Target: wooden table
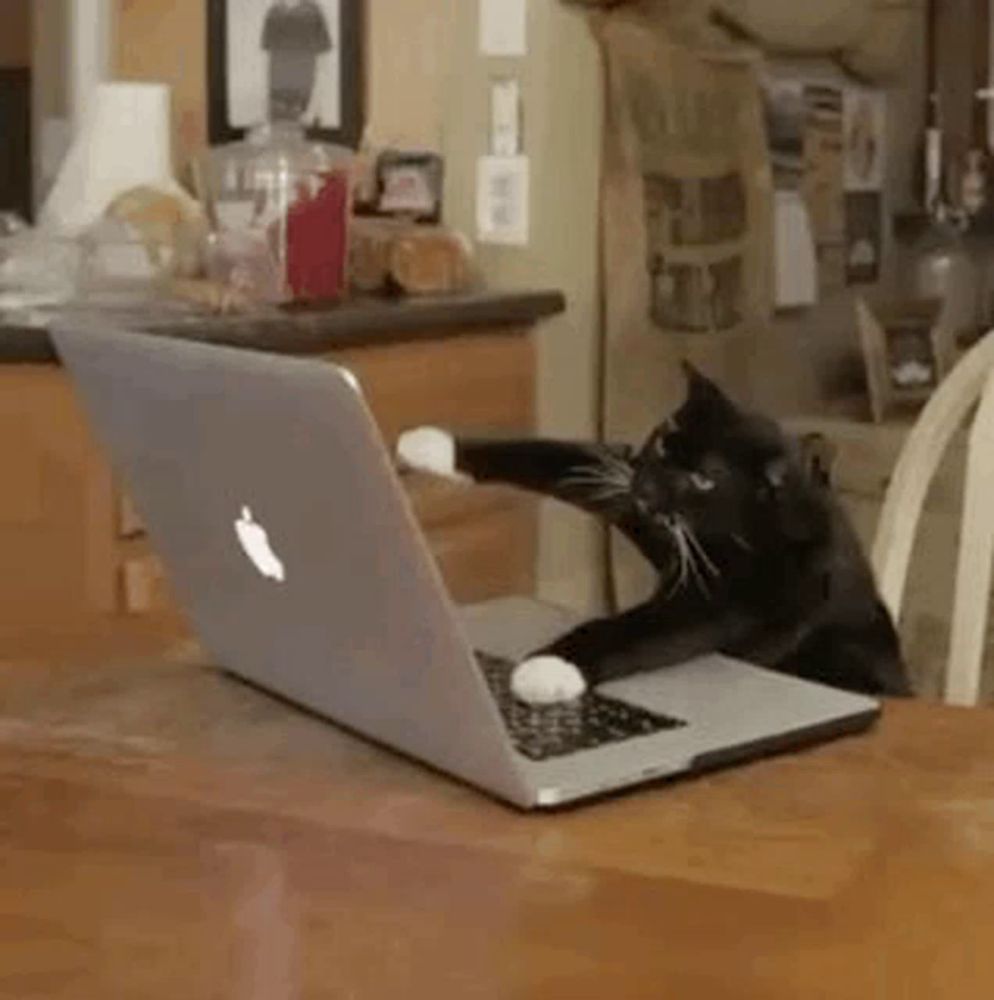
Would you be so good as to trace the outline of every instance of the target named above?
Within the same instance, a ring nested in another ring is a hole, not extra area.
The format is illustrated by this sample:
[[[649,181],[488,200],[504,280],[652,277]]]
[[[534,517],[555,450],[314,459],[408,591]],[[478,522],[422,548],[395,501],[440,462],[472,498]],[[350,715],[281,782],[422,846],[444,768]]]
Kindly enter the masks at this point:
[[[214,673],[192,655],[120,665],[6,666],[0,678],[0,996],[62,998],[384,998],[648,998],[755,1000],[986,997],[994,990],[994,722],[991,712],[916,703],[894,705],[870,734],[556,815],[524,816]]]

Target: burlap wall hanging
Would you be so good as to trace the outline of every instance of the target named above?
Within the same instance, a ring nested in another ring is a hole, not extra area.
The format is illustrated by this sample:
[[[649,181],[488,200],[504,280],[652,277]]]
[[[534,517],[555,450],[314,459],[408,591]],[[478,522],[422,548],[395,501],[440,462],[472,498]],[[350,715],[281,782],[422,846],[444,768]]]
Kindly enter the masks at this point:
[[[653,15],[659,6],[634,4],[590,14],[590,22],[604,53],[607,95],[601,200],[601,261],[603,316],[601,427],[604,438],[637,442],[683,397],[680,358],[687,358],[742,397],[751,395],[751,349],[769,323],[771,297],[772,185],[764,128],[759,74],[760,56],[755,51],[714,38],[703,41],[676,36],[672,23]],[[642,598],[655,580],[651,570],[623,538],[606,540],[614,604],[625,607]]]

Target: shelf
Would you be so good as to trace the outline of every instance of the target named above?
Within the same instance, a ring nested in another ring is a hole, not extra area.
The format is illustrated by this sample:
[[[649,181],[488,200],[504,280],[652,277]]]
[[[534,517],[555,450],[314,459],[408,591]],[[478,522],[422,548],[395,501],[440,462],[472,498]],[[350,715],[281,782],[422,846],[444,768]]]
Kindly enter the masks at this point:
[[[901,242],[910,242],[922,236],[933,224],[928,214],[922,211],[897,212],[892,216],[894,237]],[[985,209],[972,218],[963,236],[980,240],[994,240],[994,209]]]

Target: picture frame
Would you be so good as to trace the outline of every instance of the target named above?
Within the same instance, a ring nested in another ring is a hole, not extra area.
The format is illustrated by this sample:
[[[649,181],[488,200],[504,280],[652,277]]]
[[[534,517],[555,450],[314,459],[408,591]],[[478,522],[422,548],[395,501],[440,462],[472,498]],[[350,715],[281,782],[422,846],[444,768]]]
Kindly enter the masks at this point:
[[[388,217],[405,218],[418,222],[433,224],[440,222],[442,210],[444,166],[441,156],[432,152],[385,150],[376,159],[376,189],[375,214]]]
[[[914,409],[925,403],[954,364],[952,338],[937,323],[941,302],[937,297],[871,304],[864,297],[857,297],[856,310],[872,418],[878,424],[897,408]]]
[[[364,0],[206,0],[208,101],[208,140],[214,145],[241,140],[252,125],[267,121],[276,71],[294,84],[311,73],[311,103],[304,118],[309,139],[359,148],[365,123],[364,48]],[[300,10],[318,24],[319,30],[303,32],[305,38],[318,40],[296,50],[279,49],[280,36],[299,46],[300,32],[280,31],[279,19],[268,16],[278,6],[282,12]],[[274,70],[275,58],[281,58],[281,71]],[[238,19],[229,16],[237,8]],[[230,57],[237,50],[237,61]]]

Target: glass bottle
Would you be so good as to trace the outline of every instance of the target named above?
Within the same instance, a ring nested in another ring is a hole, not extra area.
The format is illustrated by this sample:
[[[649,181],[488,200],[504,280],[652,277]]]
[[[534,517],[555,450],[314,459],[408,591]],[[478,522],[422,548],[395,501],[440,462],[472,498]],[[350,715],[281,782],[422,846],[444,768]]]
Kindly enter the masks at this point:
[[[213,227],[207,254],[211,275],[261,300],[276,303],[304,302],[325,303],[341,300],[347,289],[348,235],[352,196],[353,152],[345,147],[310,141],[300,122],[276,121],[253,128],[244,140],[207,150],[195,169],[198,191]]]

